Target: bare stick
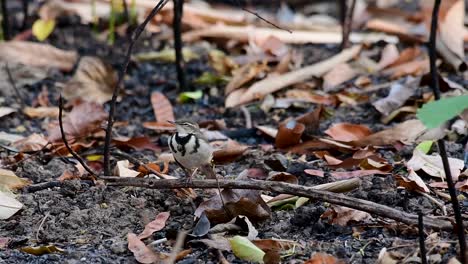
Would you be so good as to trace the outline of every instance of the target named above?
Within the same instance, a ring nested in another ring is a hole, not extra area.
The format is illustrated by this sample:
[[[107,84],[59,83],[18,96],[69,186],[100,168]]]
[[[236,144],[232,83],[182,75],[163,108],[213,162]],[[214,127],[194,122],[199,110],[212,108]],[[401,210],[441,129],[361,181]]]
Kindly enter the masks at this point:
[[[342,15],[341,20],[342,18],[342,35],[341,50],[345,49],[348,47],[349,43],[349,36],[352,29],[353,16],[356,2],[356,0],[351,0],[351,5],[348,9],[347,1],[345,0],[341,0]]]
[[[8,78],[10,84],[14,90],[17,96],[19,102],[22,108],[26,107],[25,106],[25,102],[24,99],[19,90],[12,76],[11,72],[9,68],[8,63],[5,66],[5,70],[7,74]]]
[[[418,226],[418,216],[383,205],[368,201],[326,191],[321,190],[311,187],[279,182],[251,180],[253,181],[243,181],[225,180],[219,183],[221,188],[232,189],[244,189],[263,190],[304,197],[339,205],[367,212],[375,215],[395,220],[409,225]],[[215,180],[193,180],[189,184],[184,180],[162,180],[135,178],[125,178],[109,176],[105,176],[101,178],[107,181],[108,186],[131,186],[148,188],[153,189],[175,189],[191,187],[204,189],[209,188],[217,188],[218,184]],[[452,222],[434,217],[426,217],[424,224],[425,228],[430,228],[438,230],[453,230]]]
[[[93,171],[84,161],[70,146],[67,141],[65,132],[64,131],[62,118],[63,106],[62,96],[60,94],[59,101],[59,125],[61,133],[61,137],[67,149],[70,153],[83,167],[90,175],[97,177],[97,174],[93,172]]]
[[[427,264],[426,250],[425,245],[424,222],[423,224],[423,214],[422,212],[418,212],[418,227],[419,243],[420,249],[421,263],[423,264]]]
[[[148,23],[162,8],[169,0],[160,0],[158,3],[145,20],[145,21],[134,30],[130,39],[129,45],[125,59],[124,66],[120,72],[119,71],[118,80],[113,90],[113,94],[112,99],[110,103],[110,107],[104,147],[104,175],[110,175],[110,147],[112,136],[112,130],[114,118],[116,103],[117,98],[120,92],[120,87],[122,86],[123,80],[128,68],[133,47],[136,41],[143,31],[145,27]]]
[[[27,29],[28,13],[28,0],[22,0],[22,9],[24,18],[23,19],[21,28],[22,30],[23,31]]]
[[[7,8],[7,0],[0,0],[2,15],[2,26],[3,36],[4,40],[9,40],[10,38],[10,33],[9,18]]]
[[[460,247],[460,253],[459,257],[462,264],[468,264],[467,254],[466,241],[464,230],[463,222],[460,209],[456,191],[450,169],[447,152],[446,152],[444,139],[439,139],[437,142],[439,150],[442,160],[452,205],[455,217],[456,225],[455,229],[458,236]],[[441,0],[435,0],[432,14],[431,27],[429,42],[429,48],[431,83],[432,89],[434,94],[435,100],[439,100],[441,93],[439,87],[439,82],[436,61],[436,40],[438,20],[438,16]]]
[[[278,29],[286,31],[290,33],[294,33],[291,30],[283,28],[266,19],[261,16],[256,12],[250,10],[241,6],[241,4],[239,0],[236,0],[238,6],[241,7],[242,10],[255,16],[261,20],[274,27]]]
[[[184,90],[188,88],[186,78],[184,67],[185,63],[184,64],[183,50],[182,52],[183,47],[182,36],[182,21],[184,0],[173,0],[174,4],[173,9],[173,31],[175,55],[176,59],[175,63],[176,65],[177,76],[179,87],[177,88]]]
[[[179,231],[177,236],[175,245],[173,247],[171,254],[167,260],[164,263],[171,264],[175,263],[178,254],[181,250],[182,249],[187,235],[187,231],[183,230],[181,231]]]
[[[251,129],[252,127],[252,121],[250,113],[246,106],[242,105],[244,106],[241,106],[240,108],[243,113],[245,118],[246,126],[247,129]]]

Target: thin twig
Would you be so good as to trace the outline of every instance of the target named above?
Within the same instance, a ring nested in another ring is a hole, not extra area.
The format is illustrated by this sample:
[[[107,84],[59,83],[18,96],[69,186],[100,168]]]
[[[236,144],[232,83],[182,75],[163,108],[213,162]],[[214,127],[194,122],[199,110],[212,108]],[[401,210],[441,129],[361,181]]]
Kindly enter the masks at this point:
[[[313,187],[309,187],[287,183],[267,181],[257,181],[259,180],[245,181],[225,180],[219,183],[221,188],[230,189],[244,189],[263,190],[276,192],[284,194],[290,194],[302,197],[306,197],[317,200],[348,207],[391,219],[413,226],[418,226],[418,216],[413,214],[408,213],[387,206],[364,200],[317,189]],[[102,179],[106,180],[109,186],[131,186],[148,188],[153,189],[175,189],[191,187],[204,189],[209,188],[216,188],[219,184],[214,180],[193,180],[189,184],[185,179],[179,180],[162,180],[135,178],[124,178],[112,176],[103,176]],[[438,230],[453,230],[453,226],[450,221],[439,219],[435,217],[426,217],[424,224],[426,228],[430,228]]]
[[[174,4],[173,9],[173,31],[174,43],[175,55],[176,59],[175,62],[178,82],[179,86],[178,87],[179,89],[184,90],[188,88],[186,78],[184,66],[185,65],[184,60],[183,53],[182,30],[182,21],[184,0],[173,0]]]
[[[455,217],[456,225],[455,229],[458,236],[460,247],[460,255],[459,255],[461,263],[466,264],[468,263],[467,254],[466,238],[465,237],[463,222],[460,209],[456,191],[451,173],[447,152],[446,152],[444,139],[440,139],[436,142],[438,143],[439,152],[441,156],[447,183]],[[440,8],[441,0],[435,0],[432,14],[431,27],[429,42],[429,56],[430,64],[431,84],[435,99],[439,101],[441,94],[439,87],[439,82],[436,61],[436,40],[439,10]]]
[[[50,214],[48,211],[41,221],[39,226],[37,230],[36,231],[36,239],[39,243],[39,233],[43,226],[46,220],[50,215]]]
[[[349,36],[352,29],[353,16],[356,3],[356,0],[351,0],[351,6],[348,8],[346,1],[347,0],[342,0],[341,7],[342,5],[342,12],[344,16],[342,21],[342,35],[341,50],[345,49],[348,47],[349,43]]]
[[[132,34],[127,52],[125,58],[124,67],[119,71],[118,80],[114,87],[113,92],[112,99],[110,103],[110,107],[106,132],[104,151],[104,171],[105,175],[110,175],[110,147],[112,136],[112,129],[114,121],[114,117],[116,105],[116,101],[118,96],[120,92],[120,88],[122,85],[124,77],[127,71],[131,56],[134,44],[143,31],[145,27],[149,22],[162,8],[169,0],[160,0],[158,3],[145,20],[145,21],[136,28]]]
[[[286,31],[290,33],[294,33],[290,30],[285,28],[283,28],[268,20],[259,15],[257,12],[253,11],[250,10],[242,6],[239,0],[236,0],[238,6],[241,7],[242,10],[255,16],[261,20],[274,27],[278,29]]]
[[[22,0],[22,4],[23,18],[21,29],[23,31],[27,29],[28,15],[28,0]]]
[[[97,177],[97,175],[84,161],[70,146],[67,141],[65,132],[63,126],[62,116],[63,108],[63,102],[62,97],[60,94],[59,101],[59,126],[60,128],[62,141],[64,142],[65,146],[70,153],[83,167],[90,175]]]
[[[423,216],[422,212],[418,212],[418,226],[419,244],[420,249],[421,263],[423,264],[427,264],[427,260],[426,253],[427,255],[425,244],[424,224],[423,220]]]
[[[0,0],[0,4],[1,4],[0,8],[2,13],[2,28],[3,36],[4,40],[9,40],[10,38],[10,32],[9,19],[7,7],[7,0]]]
[[[9,68],[8,63],[6,63],[5,66],[5,70],[7,74],[9,82],[16,94],[19,102],[22,108],[24,108],[26,104],[25,105],[25,101],[18,88],[12,76],[11,72]]]

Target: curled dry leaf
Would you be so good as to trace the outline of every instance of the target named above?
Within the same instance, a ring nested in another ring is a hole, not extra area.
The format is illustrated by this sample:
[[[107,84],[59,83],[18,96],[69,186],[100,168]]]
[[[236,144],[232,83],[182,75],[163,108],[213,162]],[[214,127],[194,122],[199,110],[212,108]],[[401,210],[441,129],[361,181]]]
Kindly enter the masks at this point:
[[[68,100],[79,98],[83,100],[102,104],[108,101],[112,98],[113,90],[117,82],[117,74],[111,65],[101,60],[100,58],[88,56],[85,56],[81,58],[73,78],[64,84],[63,93],[64,98]]]
[[[57,68],[64,71],[70,71],[73,67],[79,55],[74,51],[65,51],[54,47],[50,45],[24,41],[9,41],[7,42],[0,43],[0,60],[10,63],[19,63],[31,66],[53,68]]]
[[[426,155],[420,150],[416,148],[413,152],[413,156],[407,163],[407,168],[415,171],[422,170],[426,173],[434,177],[445,179],[446,175],[445,174],[441,156],[439,154],[435,155]],[[450,167],[451,174],[454,181],[457,181],[459,176],[465,165],[464,161],[459,159],[449,157],[448,159]]]
[[[288,121],[281,123],[279,127],[278,132],[275,139],[275,143],[276,147],[280,148],[284,148],[288,147],[293,146],[299,143],[302,135],[305,130],[305,125],[296,121],[296,120],[292,119]]]
[[[27,137],[28,138],[21,139],[12,143],[12,146],[21,152],[33,152],[41,150],[45,147],[48,143],[47,139],[41,134],[34,133]]]
[[[404,105],[407,100],[416,92],[421,78],[408,78],[404,84],[401,84],[397,82],[391,85],[391,89],[388,95],[384,98],[382,98],[373,103],[373,106],[381,113],[386,116],[387,116],[392,112],[399,108],[400,106]]]
[[[14,108],[10,107],[0,107],[0,117],[6,116],[12,113],[16,112],[18,111]]]
[[[390,65],[396,61],[399,57],[399,53],[398,49],[395,44],[387,44],[382,51],[381,57],[378,63],[378,69],[382,69]]]
[[[397,66],[392,67],[388,68],[382,72],[382,74],[387,75],[388,75],[393,79],[397,79],[403,76],[409,75],[416,76],[425,74],[430,71],[429,70],[429,60],[427,59],[420,59],[416,60],[404,63]]]
[[[100,128],[100,124],[107,118],[107,114],[101,104],[94,103],[90,102],[82,102],[74,107],[70,113],[63,119],[63,127],[64,131],[67,136],[67,140],[84,136],[88,136]],[[48,129],[48,140],[51,142],[61,141],[61,135],[60,128],[58,122],[57,122]]]
[[[427,193],[431,193],[429,189],[419,175],[416,174],[414,170],[409,170],[408,176],[407,177],[400,175],[395,175],[395,178],[398,183],[398,185],[403,187],[410,191],[418,191]]]
[[[155,116],[156,122],[144,122],[143,126],[148,129],[163,130],[174,130],[175,128],[174,126],[166,121],[175,121],[174,111],[172,105],[166,96],[160,92],[153,92],[151,95],[151,102]]]
[[[324,75],[323,80],[324,78],[323,88],[325,92],[328,92],[333,91],[337,89],[339,85],[357,76],[358,72],[355,68],[351,67],[348,63],[344,63],[337,65]]]
[[[330,208],[322,214],[321,218],[328,218],[332,224],[337,224],[342,226],[346,226],[350,221],[359,222],[369,220],[373,218],[366,212],[361,211],[341,206],[333,206]]]
[[[59,109],[60,108],[56,107],[40,106],[42,107],[34,107],[36,108],[30,107],[26,107],[23,109],[23,113],[29,117],[32,118],[43,118],[47,117],[56,118],[59,116]]]
[[[419,47],[415,46],[416,47],[410,47],[405,49],[400,53],[398,58],[392,63],[389,65],[387,66],[392,67],[393,67],[412,61],[416,59],[422,52]]]
[[[339,124],[335,124],[324,132],[335,140],[347,142],[359,140],[364,138],[372,133],[370,129],[367,126],[347,123],[337,123]]]
[[[296,176],[286,172],[281,172],[271,171],[268,176],[267,180],[270,181],[276,181],[289,183],[294,184],[298,184],[298,179]]]
[[[129,168],[130,164],[128,160],[120,160],[122,161],[118,161],[115,168],[115,174],[121,177],[137,177],[140,173],[140,172],[130,169]]]
[[[156,216],[155,220],[152,221],[146,225],[142,233],[141,232],[138,236],[139,239],[144,239],[150,236],[155,232],[162,230],[165,226],[170,214],[169,212],[161,212]]]
[[[213,156],[213,160],[216,164],[220,164],[224,163],[231,162],[243,155],[243,154],[248,148],[248,146],[242,145],[237,142],[238,141],[230,140],[226,141],[228,142],[224,141],[212,142],[212,146],[214,146],[216,150],[214,151]]]
[[[232,79],[229,82],[226,86],[225,91],[226,96],[235,90],[241,87],[245,84],[251,81],[257,76],[268,69],[266,64],[264,63],[258,63],[254,62],[256,63],[250,63],[245,65],[234,71]]]
[[[128,249],[133,253],[136,260],[140,263],[145,263],[149,264],[154,263],[161,263],[163,260],[162,255],[158,254],[152,250],[141,241],[136,235],[132,233],[128,233],[127,237],[128,243]]]

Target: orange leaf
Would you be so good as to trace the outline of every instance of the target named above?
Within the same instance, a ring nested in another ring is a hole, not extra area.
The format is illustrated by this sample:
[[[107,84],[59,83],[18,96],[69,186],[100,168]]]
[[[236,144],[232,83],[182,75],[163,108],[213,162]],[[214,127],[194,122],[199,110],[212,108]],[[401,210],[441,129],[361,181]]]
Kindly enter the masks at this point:
[[[344,264],[344,262],[338,259],[331,255],[324,253],[315,253],[310,259],[304,262],[304,264]]]
[[[370,130],[367,126],[347,123],[340,123],[334,125],[325,131],[325,133],[331,137],[336,140],[347,142],[361,139],[373,133]]]
[[[162,261],[161,256],[157,254],[144,244],[136,235],[132,233],[128,233],[127,237],[128,243],[128,249],[133,253],[136,260],[141,263],[159,263]]]
[[[155,119],[159,122],[163,123],[167,123],[167,121],[175,121],[175,118],[172,105],[165,95],[159,92],[153,92],[151,95],[151,103],[154,111]]]
[[[169,218],[170,214],[169,212],[161,212],[156,216],[155,220],[154,220],[146,225],[145,228],[142,233],[138,235],[138,239],[143,239],[148,237],[152,235],[153,233],[161,230],[165,227],[167,219]]]

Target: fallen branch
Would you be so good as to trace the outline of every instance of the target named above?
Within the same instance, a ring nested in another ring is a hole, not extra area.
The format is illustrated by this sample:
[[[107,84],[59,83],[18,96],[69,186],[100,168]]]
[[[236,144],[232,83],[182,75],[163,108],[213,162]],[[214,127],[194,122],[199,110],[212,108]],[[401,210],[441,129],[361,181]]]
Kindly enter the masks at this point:
[[[347,207],[367,212],[379,216],[395,220],[409,225],[418,226],[418,215],[408,213],[387,206],[364,200],[317,189],[313,187],[309,187],[298,185],[279,182],[263,181],[254,180],[247,181],[223,180],[219,182],[220,188],[233,189],[249,189],[270,191],[304,197]],[[162,189],[199,188],[204,189],[211,188],[217,188],[217,182],[214,180],[194,180],[188,184],[185,180],[161,180],[137,178],[125,178],[110,176],[101,177],[106,180],[108,186],[128,186],[141,187],[153,189]],[[427,216],[424,220],[424,227],[439,230],[453,231],[453,224],[449,221]]]

